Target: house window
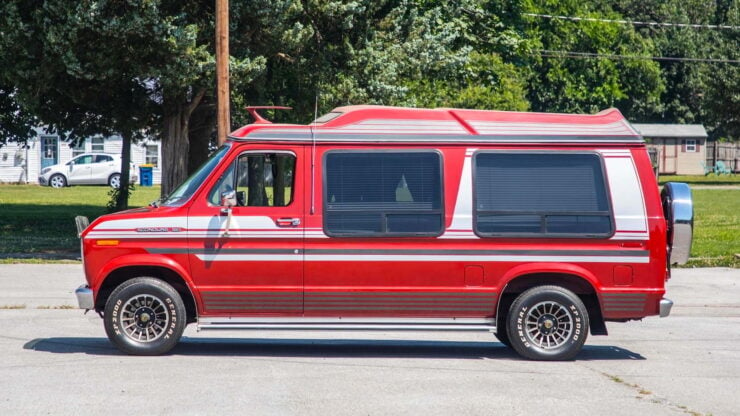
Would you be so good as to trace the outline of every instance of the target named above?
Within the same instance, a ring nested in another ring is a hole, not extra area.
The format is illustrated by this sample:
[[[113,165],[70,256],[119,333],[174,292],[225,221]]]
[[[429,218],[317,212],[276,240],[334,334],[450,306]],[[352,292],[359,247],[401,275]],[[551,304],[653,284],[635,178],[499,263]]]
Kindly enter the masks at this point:
[[[610,235],[613,229],[603,170],[600,157],[592,153],[571,153],[479,152],[474,156],[474,227],[477,234],[484,237],[602,237]]]
[[[159,151],[159,146],[155,144],[150,145],[145,145],[145,164],[151,165],[154,167],[158,167]]]
[[[72,149],[72,156],[73,158],[85,153],[85,139],[77,141],[75,145],[74,143],[71,147]]]
[[[100,137],[93,137],[91,141],[92,145],[91,146],[91,151],[101,153],[105,151],[104,148],[104,138]]]
[[[685,149],[686,147],[686,152],[697,152],[697,144],[695,139],[687,139],[686,142]]]
[[[337,151],[327,153],[324,160],[325,177],[324,184],[324,229],[327,235],[348,237],[365,236],[432,236],[441,235],[443,228],[442,177],[440,153],[432,151]]]

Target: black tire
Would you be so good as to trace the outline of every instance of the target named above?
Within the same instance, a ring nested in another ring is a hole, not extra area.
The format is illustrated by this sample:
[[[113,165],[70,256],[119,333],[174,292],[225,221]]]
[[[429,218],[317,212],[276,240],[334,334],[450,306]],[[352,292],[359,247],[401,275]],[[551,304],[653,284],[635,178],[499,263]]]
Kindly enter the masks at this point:
[[[116,173],[115,173],[111,175],[110,175],[108,180],[108,184],[111,188],[118,189],[120,186],[120,174]]]
[[[528,359],[535,360],[555,361],[560,360],[571,360],[579,353],[587,337],[589,325],[589,319],[587,310],[580,298],[569,290],[556,286],[539,286],[528,290],[518,296],[511,306],[507,317],[508,325],[508,333],[511,345],[520,355]]]
[[[507,347],[511,348],[511,343],[507,329],[508,325],[504,325],[503,327],[498,327],[497,325],[496,331],[494,334],[498,341],[503,344]],[[502,321],[506,322],[505,320]]]
[[[49,186],[55,188],[62,188],[67,186],[67,181],[64,175],[60,174],[55,174],[50,177],[49,182]]]
[[[108,337],[115,346],[124,352],[135,355],[158,355],[166,353],[177,344],[186,326],[186,312],[183,300],[177,291],[167,283],[151,277],[140,277],[126,281],[115,289],[107,300],[104,315],[104,325]]]

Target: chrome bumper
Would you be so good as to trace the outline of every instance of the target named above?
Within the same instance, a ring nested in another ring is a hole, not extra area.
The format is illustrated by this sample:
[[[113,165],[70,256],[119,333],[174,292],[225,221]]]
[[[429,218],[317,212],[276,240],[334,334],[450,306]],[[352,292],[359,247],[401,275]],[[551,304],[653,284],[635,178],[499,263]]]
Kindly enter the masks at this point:
[[[94,309],[94,302],[93,291],[86,285],[82,285],[75,290],[75,294],[77,298],[78,304],[80,309],[85,309],[87,310]],[[662,312],[662,305],[661,310]]]
[[[665,317],[669,316],[673,303],[671,300],[664,298],[662,300],[661,298],[659,305],[660,313],[660,317]]]

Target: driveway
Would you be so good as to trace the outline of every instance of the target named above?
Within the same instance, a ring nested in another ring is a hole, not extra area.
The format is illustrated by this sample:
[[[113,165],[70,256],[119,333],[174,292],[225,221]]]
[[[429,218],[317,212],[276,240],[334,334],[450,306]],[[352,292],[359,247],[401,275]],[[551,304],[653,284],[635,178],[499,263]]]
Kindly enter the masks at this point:
[[[641,322],[609,323],[609,337],[590,337],[576,361],[552,363],[526,362],[486,333],[306,332],[197,332],[191,327],[170,355],[158,357],[132,357],[121,354],[107,342],[99,316],[72,309],[54,309],[76,304],[72,292],[83,280],[80,265],[0,265],[0,414],[129,414],[354,415],[422,414],[427,415],[469,414],[474,415],[515,414],[623,415],[740,414],[740,269],[678,269],[668,284],[668,296],[677,303],[669,318],[649,318]]]

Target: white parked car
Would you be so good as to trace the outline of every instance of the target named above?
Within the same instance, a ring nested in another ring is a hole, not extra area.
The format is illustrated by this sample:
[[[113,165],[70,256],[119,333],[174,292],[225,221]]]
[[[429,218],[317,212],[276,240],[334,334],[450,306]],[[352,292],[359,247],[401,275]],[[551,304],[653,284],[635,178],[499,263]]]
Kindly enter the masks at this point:
[[[78,156],[71,160],[63,164],[58,164],[43,168],[40,173],[39,182],[42,185],[48,185],[55,188],[60,188],[72,185],[108,185],[117,189],[120,185],[121,159],[120,155],[116,155],[101,153],[87,153]],[[131,183],[135,183],[138,178],[133,164],[131,164],[130,173],[130,179]]]

